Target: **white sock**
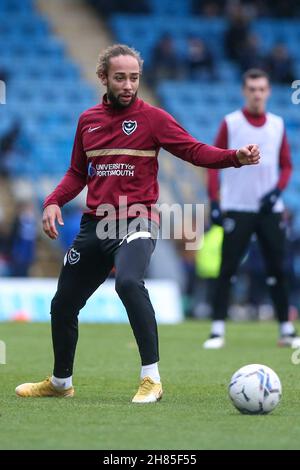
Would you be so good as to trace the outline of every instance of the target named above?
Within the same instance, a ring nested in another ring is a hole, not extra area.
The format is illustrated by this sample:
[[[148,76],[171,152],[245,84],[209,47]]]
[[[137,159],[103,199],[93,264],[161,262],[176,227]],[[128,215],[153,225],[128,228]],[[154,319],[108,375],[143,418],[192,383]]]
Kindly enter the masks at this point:
[[[51,379],[52,384],[57,388],[60,388],[67,389],[71,387],[72,387],[72,376],[65,378],[58,378],[54,376],[52,376]]]
[[[218,321],[213,321],[212,324],[211,330],[211,334],[220,336],[224,336],[225,334],[225,321],[223,320],[216,320]]]
[[[158,364],[157,362],[155,363],[144,366],[142,366],[141,371],[141,379],[145,378],[147,376],[151,378],[155,383],[160,383],[160,376],[158,368]]]
[[[280,334],[283,335],[289,335],[294,333],[295,331],[294,324],[293,326],[292,322],[287,321],[285,322],[280,323]]]

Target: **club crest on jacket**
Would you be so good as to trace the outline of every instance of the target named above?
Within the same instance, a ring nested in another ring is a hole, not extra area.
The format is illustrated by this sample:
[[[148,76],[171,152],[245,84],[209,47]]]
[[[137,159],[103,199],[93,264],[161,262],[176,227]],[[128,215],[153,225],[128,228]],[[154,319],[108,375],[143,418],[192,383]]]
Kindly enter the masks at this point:
[[[125,134],[128,135],[132,134],[137,128],[137,121],[128,120],[124,120],[122,124],[122,129]]]

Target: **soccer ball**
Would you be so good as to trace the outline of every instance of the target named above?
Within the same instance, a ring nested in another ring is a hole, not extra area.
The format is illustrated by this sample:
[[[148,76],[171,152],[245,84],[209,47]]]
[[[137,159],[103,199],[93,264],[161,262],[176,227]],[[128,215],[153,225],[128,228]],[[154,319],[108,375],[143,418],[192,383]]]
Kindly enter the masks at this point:
[[[234,373],[229,384],[229,395],[234,406],[243,414],[266,414],[272,411],[278,404],[281,398],[282,389],[280,380],[276,373],[270,368],[264,365],[258,364],[250,364],[241,368]]]

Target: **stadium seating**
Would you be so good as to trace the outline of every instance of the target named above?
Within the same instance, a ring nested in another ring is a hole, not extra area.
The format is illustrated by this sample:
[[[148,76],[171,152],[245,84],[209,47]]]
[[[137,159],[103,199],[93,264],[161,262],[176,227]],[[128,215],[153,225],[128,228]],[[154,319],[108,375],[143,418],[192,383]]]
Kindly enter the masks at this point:
[[[9,77],[7,85],[7,105],[0,105],[0,137],[18,120],[31,144],[26,156],[12,156],[9,168],[12,176],[22,176],[35,181],[37,177],[51,176],[56,179],[62,175],[68,166],[77,118],[82,111],[98,101],[97,93],[81,76],[79,67],[68,56],[64,43],[53,33],[47,20],[36,10],[33,0],[0,0],[0,69],[7,71]],[[146,69],[151,70],[153,48],[163,33],[169,32],[174,38],[179,57],[185,58],[187,38],[193,35],[204,38],[216,59],[218,81],[213,85],[206,80],[190,81],[161,81],[157,87],[157,94],[163,106],[177,118],[179,122],[197,138],[211,144],[223,115],[242,105],[242,98],[239,92],[240,73],[236,65],[226,59],[223,47],[227,21],[223,18],[208,18],[192,16],[192,1],[148,0],[152,15],[113,15],[109,22],[118,40],[138,48],[144,57]],[[176,201],[186,202],[188,194],[203,200],[205,190],[198,173],[192,171],[191,167],[176,159],[161,162],[160,178]],[[300,71],[300,51],[298,47],[300,36],[300,24],[298,20],[286,20],[263,18],[254,22],[252,29],[262,40],[263,51],[267,52],[279,40],[285,43],[296,60],[296,72]],[[291,102],[292,89],[287,86],[274,86],[270,108],[284,117],[291,146],[295,168],[300,169],[299,156],[300,146],[298,137],[300,128],[298,107]],[[299,196],[300,186],[299,180],[295,176],[285,196],[288,204],[294,207]],[[186,175],[179,182],[176,174]]]
[[[0,137],[7,132],[13,123],[20,122],[23,136],[30,141],[30,146],[24,155],[16,153],[12,155],[8,165],[12,178],[21,176],[33,181],[44,175],[51,175],[56,180],[64,173],[68,166],[77,119],[80,113],[97,102],[98,98],[94,89],[81,76],[79,66],[71,61],[60,38],[56,37],[46,19],[35,10],[35,6],[33,0],[0,0],[0,70],[4,70],[8,77],[6,85],[6,104],[0,106]]]

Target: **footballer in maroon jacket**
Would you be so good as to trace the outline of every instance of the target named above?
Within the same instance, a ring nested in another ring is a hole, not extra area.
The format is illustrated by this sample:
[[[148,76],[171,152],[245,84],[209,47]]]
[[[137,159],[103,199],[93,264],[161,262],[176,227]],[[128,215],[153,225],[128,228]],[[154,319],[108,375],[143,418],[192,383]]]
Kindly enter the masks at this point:
[[[98,286],[102,284],[114,266],[116,277],[116,290],[126,309],[138,346],[142,365],[140,386],[132,401],[134,403],[148,403],[158,401],[162,396],[162,387],[158,367],[159,360],[157,327],[153,308],[143,280],[150,258],[155,246],[155,240],[152,236],[152,225],[158,223],[158,217],[154,216],[151,209],[158,199],[158,187],[157,178],[159,149],[162,147],[178,157],[195,165],[211,168],[239,167],[246,164],[258,164],[260,158],[258,145],[252,144],[247,145],[238,150],[223,150],[199,142],[185,131],[175,119],[164,111],[154,107],[137,98],[137,94],[142,67],[142,60],[136,51],[124,45],[113,45],[100,55],[97,71],[98,76],[107,90],[102,103],[84,112],[79,119],[70,166],[62,181],[44,203],[43,227],[48,237],[55,239],[58,235],[55,223],[63,224],[60,208],[74,197],[87,185],[88,189],[87,201],[88,211],[82,218],[80,232],[65,257],[65,261],[60,276],[57,291],[51,303],[51,321],[55,363],[52,377],[42,382],[22,384],[15,391],[20,396],[73,396],[72,372],[78,333],[78,313]],[[142,208],[140,214],[144,225],[138,230],[131,230],[117,238],[110,237],[102,239],[96,230],[103,207],[112,207],[115,211],[115,223],[121,226],[121,220],[130,220],[130,208],[138,203]],[[127,198],[127,207],[119,207],[120,199]]]

